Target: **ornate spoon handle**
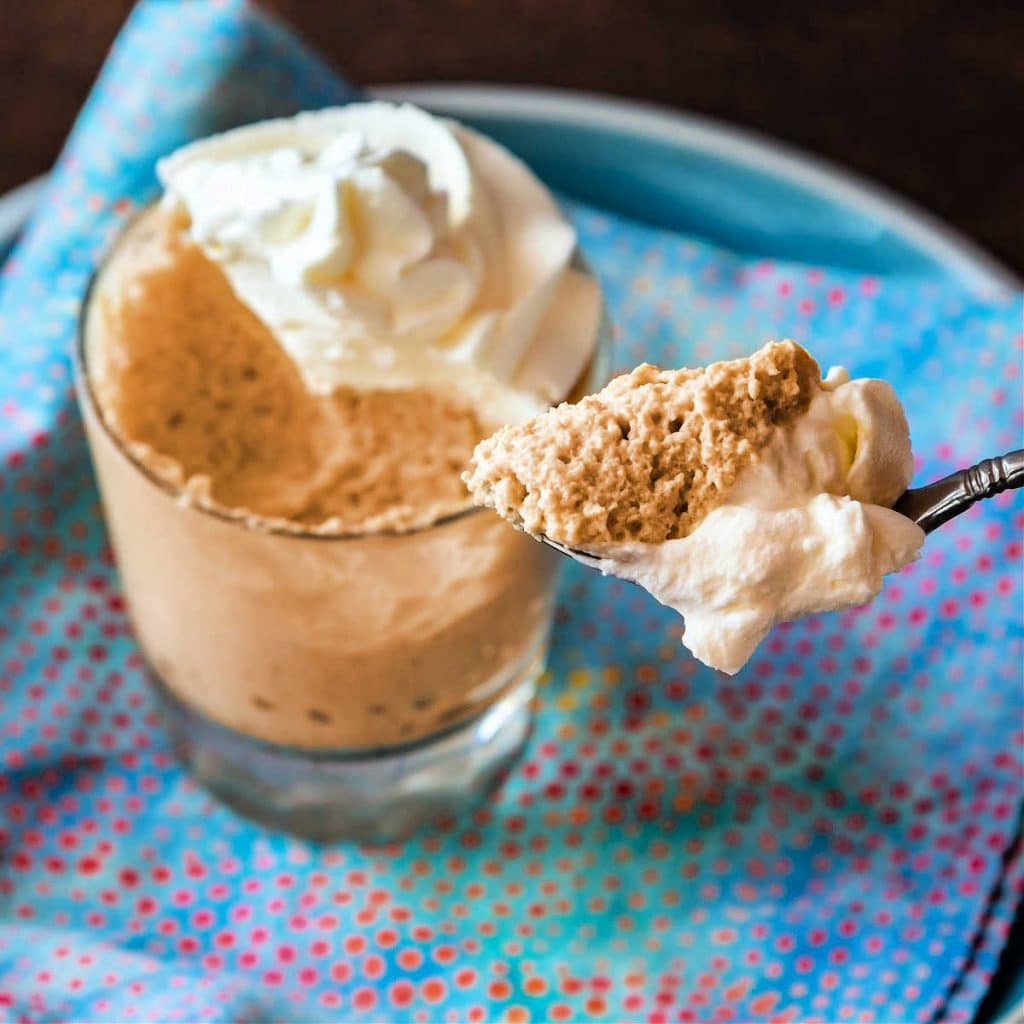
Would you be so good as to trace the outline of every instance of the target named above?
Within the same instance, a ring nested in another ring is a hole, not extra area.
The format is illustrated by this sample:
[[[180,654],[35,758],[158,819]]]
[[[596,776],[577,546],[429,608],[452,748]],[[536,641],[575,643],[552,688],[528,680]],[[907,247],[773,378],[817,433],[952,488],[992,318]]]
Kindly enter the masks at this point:
[[[1008,489],[1024,487],[1024,450],[1015,450],[1002,456],[983,460],[975,465],[919,488],[907,490],[893,506],[894,510],[916,522],[927,534],[974,505],[977,501],[992,497]]]

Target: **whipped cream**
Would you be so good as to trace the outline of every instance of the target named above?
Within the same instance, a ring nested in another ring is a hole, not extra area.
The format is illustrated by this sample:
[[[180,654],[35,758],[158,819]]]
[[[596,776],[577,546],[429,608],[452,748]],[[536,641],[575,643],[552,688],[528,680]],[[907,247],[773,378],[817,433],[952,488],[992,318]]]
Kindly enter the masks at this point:
[[[911,480],[913,467],[908,426],[900,403],[890,386],[880,380],[851,380],[845,370],[833,369],[804,415],[776,435],[757,461],[741,474],[721,505],[711,510],[688,536],[659,544],[621,543],[592,546],[602,572],[634,581],[685,618],[683,642],[702,662],[733,675],[739,671],[774,624],[809,614],[862,604],[879,594],[884,576],[917,559],[925,534],[915,523],[888,508],[903,492]]]
[[[526,166],[497,144],[454,122],[438,119],[412,106],[372,102],[257,123],[188,145],[158,164],[167,203],[185,207],[191,237],[224,272],[237,296],[266,324],[299,367],[311,391],[326,392],[337,386],[397,389],[420,386],[456,394],[501,423],[522,420],[567,394],[590,358],[601,314],[600,290],[593,278],[571,267],[577,237],[549,193]]]

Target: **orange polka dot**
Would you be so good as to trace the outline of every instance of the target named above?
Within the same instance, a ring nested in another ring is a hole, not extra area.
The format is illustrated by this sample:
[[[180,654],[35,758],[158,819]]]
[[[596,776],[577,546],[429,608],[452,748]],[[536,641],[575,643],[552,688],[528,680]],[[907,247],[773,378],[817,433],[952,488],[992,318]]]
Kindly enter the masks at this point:
[[[754,1016],[763,1016],[769,1014],[779,1000],[779,993],[774,991],[763,993],[750,1000],[748,1005],[750,1013]]]
[[[447,986],[443,979],[439,978],[429,978],[422,983],[421,988],[422,997],[428,1002],[433,1003],[441,1002],[445,997],[447,993]]]
[[[490,983],[487,990],[490,998],[501,1000],[507,999],[511,994],[511,986],[506,980],[495,980]]]
[[[795,1019],[796,1013],[795,1008],[792,1007],[771,1018],[769,1024],[788,1024]],[[859,1019],[866,1022],[874,1020],[874,1014],[869,1010],[861,1012]]]
[[[525,980],[522,987],[525,993],[532,996],[543,996],[548,990],[548,983],[542,978],[537,976],[533,976]]]
[[[398,954],[397,959],[398,964],[405,970],[415,970],[423,963],[423,955],[419,950],[410,948],[404,949]]]
[[[743,998],[752,986],[752,979],[748,977],[744,977],[724,989],[723,994],[726,1000],[733,1001],[737,1001]]]

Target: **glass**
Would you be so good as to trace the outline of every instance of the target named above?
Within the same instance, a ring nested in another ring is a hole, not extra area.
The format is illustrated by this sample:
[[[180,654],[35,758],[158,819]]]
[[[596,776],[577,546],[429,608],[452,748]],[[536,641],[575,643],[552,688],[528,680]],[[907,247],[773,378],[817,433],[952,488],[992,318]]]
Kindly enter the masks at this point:
[[[545,661],[560,556],[500,520],[492,511],[470,508],[412,532],[324,535],[269,528],[185,503],[171,485],[151,475],[107,426],[89,383],[88,355],[101,268],[84,303],[75,361],[76,388],[130,618],[148,666],[173,747],[200,782],[238,810],[268,825],[319,840],[347,838],[376,842],[398,839],[441,817],[460,814],[485,796],[520,753],[529,736],[534,690]],[[610,330],[604,321],[592,362],[576,390],[592,391],[605,381]]]

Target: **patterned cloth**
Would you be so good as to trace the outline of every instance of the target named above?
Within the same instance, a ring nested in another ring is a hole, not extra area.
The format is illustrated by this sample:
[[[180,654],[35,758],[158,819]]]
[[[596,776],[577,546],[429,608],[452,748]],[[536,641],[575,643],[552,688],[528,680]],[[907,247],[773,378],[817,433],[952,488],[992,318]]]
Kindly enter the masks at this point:
[[[389,848],[321,847],[259,829],[215,803],[175,766],[159,729],[112,565],[69,382],[69,352],[82,293],[97,257],[131,211],[155,193],[154,159],[187,139],[240,121],[346,100],[352,92],[279,26],[241,4],[144,4],[134,12],[64,152],[40,212],[4,273],[0,365],[0,1018],[15,1020],[330,1020],[967,1021],[983,995],[1024,884],[1019,838],[1022,739],[1021,506],[1005,494],[929,537],[922,560],[891,580],[874,605],[777,628],[747,668],[732,680],[697,665],[679,645],[680,622],[641,592],[573,566],[565,572],[552,660],[531,748],[502,790],[469,820]],[[617,363],[691,364],[747,352],[768,336],[794,336],[823,361],[892,380],[908,407],[922,479],[1022,443],[1020,295],[976,297],[927,280],[869,279],[802,266],[745,261],[699,242],[569,203],[618,325]]]

